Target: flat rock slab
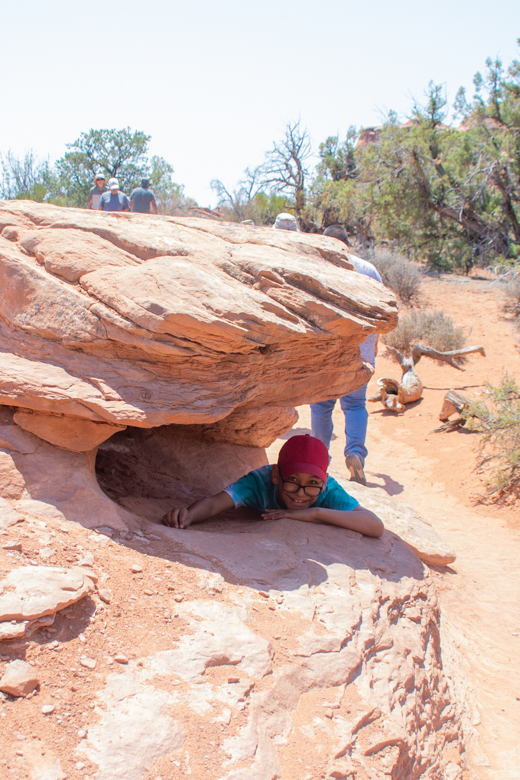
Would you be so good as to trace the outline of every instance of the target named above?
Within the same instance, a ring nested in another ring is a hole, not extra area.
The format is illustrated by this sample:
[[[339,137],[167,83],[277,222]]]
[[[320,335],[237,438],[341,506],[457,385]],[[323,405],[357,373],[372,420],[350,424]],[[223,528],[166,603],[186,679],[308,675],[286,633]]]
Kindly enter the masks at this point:
[[[24,697],[31,693],[39,683],[39,677],[36,669],[30,664],[22,660],[18,659],[8,664],[4,674],[0,680],[0,691],[11,694],[16,697]]]
[[[94,583],[83,570],[77,567],[69,569],[50,567],[36,566],[16,569],[10,572],[0,583],[0,622],[13,621],[21,622],[34,620],[54,613],[79,600],[94,590]]]
[[[131,660],[98,691],[97,719],[78,749],[98,766],[97,780],[142,780],[152,774],[162,775],[171,760],[184,776],[229,780],[272,780],[276,778],[365,778],[402,777],[411,780],[444,775],[444,766],[460,744],[460,721],[437,643],[439,614],[433,578],[414,552],[391,532],[375,540],[344,529],[289,520],[251,522],[238,519],[227,524],[218,519],[183,530],[149,525],[147,529],[174,543],[176,561],[192,568],[189,576],[179,568],[178,580],[190,583],[191,593],[173,603],[184,628],[173,635],[170,647]],[[201,722],[211,737],[211,750],[200,736]]]
[[[337,472],[331,472],[336,480],[343,486],[346,491],[357,499],[361,505],[374,512],[380,517],[384,524],[386,529],[398,535],[419,557],[424,563],[445,567],[456,560],[456,552],[442,540],[430,523],[409,505],[390,496],[381,488],[369,488],[352,481],[347,480]]]
[[[12,508],[8,501],[4,498],[0,498],[0,531],[8,528],[18,523],[23,522],[25,518],[23,514]]]

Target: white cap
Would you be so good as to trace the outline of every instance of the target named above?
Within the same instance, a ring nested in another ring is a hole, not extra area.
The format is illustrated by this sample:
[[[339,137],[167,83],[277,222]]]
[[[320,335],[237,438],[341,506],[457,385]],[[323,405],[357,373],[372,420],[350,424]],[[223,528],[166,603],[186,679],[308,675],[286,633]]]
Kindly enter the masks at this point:
[[[111,178],[108,183],[108,186],[110,190],[117,189],[119,189],[119,184],[118,179],[114,178]]]
[[[273,228],[277,229],[298,231],[297,221],[294,216],[288,213],[281,213],[277,215]]]
[[[102,171],[98,171],[95,176],[94,179],[94,181],[96,181],[100,179],[105,180],[106,178],[105,173]]]

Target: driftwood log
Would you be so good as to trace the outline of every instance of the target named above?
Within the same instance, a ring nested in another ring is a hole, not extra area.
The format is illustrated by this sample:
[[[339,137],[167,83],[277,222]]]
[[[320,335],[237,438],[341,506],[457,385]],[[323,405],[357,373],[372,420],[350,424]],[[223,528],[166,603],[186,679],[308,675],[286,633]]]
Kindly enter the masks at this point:
[[[392,354],[400,365],[402,370],[402,376],[400,381],[387,377],[378,378],[379,391],[367,400],[373,402],[382,402],[387,408],[398,412],[403,410],[406,404],[419,400],[422,395],[424,387],[415,369],[422,356],[445,362],[459,370],[464,371],[461,365],[456,362],[454,358],[477,352],[485,357],[485,349],[481,346],[476,346],[444,352],[440,352],[428,346],[417,343],[413,346],[411,357],[405,357],[400,351],[393,347],[387,345],[387,350]]]
[[[462,414],[469,406],[470,400],[461,394],[451,388],[446,394],[444,398],[443,405],[439,414],[439,419],[444,424],[432,430],[435,432],[448,432],[459,429],[465,425],[466,419]],[[449,421],[450,416],[458,412],[458,417]]]

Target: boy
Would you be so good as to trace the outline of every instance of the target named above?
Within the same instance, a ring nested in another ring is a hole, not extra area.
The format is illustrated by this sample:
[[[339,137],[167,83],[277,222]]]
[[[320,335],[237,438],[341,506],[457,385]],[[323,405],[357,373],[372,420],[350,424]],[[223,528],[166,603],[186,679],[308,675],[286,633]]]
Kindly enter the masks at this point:
[[[317,438],[307,435],[299,435],[291,438],[281,448],[277,465],[261,467],[249,473],[218,494],[196,501],[187,508],[173,509],[163,517],[163,524],[177,528],[186,528],[193,523],[200,522],[231,508],[243,506],[253,507],[260,510],[264,519],[279,519],[283,517],[309,522],[317,520],[356,531],[368,536],[379,537],[384,533],[383,522],[372,512],[364,508],[333,479],[327,475],[329,456],[326,446]]]

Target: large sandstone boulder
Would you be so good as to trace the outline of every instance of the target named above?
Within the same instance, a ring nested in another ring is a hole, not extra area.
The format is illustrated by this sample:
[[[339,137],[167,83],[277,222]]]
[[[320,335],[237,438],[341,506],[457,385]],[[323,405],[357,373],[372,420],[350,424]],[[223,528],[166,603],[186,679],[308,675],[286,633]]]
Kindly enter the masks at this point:
[[[346,248],[334,239],[197,219],[99,213],[20,201],[0,203],[0,404],[5,407],[0,419],[0,478],[4,497],[14,500],[31,498],[51,502],[70,518],[88,524],[118,527],[131,521],[130,513],[109,501],[97,485],[94,469],[97,447],[130,426],[131,431],[172,426],[187,474],[199,471],[201,450],[217,483],[240,473],[236,466],[251,468],[266,462],[263,449],[295,423],[294,405],[339,396],[366,383],[372,369],[361,361],[358,345],[369,333],[386,332],[396,326],[396,300],[386,288],[355,272]]]

